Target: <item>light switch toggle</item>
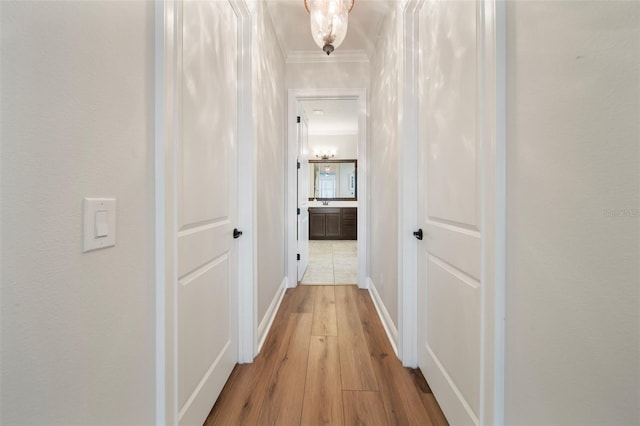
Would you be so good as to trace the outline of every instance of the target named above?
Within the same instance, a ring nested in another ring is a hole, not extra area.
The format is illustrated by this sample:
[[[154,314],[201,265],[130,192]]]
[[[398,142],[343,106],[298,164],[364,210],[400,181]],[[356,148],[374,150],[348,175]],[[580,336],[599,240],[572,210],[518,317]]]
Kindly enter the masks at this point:
[[[84,198],[84,230],[83,251],[85,252],[115,246],[116,242],[116,198]]]
[[[109,225],[108,220],[109,216],[107,210],[97,210],[95,213],[95,233],[94,237],[99,238],[107,237],[109,234]]]

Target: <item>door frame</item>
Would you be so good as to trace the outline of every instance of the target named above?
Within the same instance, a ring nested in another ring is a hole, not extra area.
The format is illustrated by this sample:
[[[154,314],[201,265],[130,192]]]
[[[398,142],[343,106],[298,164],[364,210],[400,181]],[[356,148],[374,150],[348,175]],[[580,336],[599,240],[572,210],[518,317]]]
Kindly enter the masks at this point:
[[[292,288],[297,287],[297,262],[296,257],[297,241],[296,236],[297,212],[297,193],[296,169],[297,153],[296,121],[298,101],[302,100],[325,99],[349,99],[358,101],[358,170],[357,179],[358,201],[357,219],[358,225],[357,233],[358,267],[358,288],[367,288],[368,264],[367,240],[368,236],[368,164],[367,139],[367,89],[346,88],[344,89],[288,89],[288,95],[287,124],[288,132],[286,156],[285,160],[287,189],[286,194],[286,255],[287,287]]]
[[[154,33],[155,55],[154,73],[155,189],[155,341],[155,374],[156,378],[155,401],[156,424],[178,424],[177,361],[177,222],[178,137],[177,133],[180,107],[177,95],[182,68],[181,37],[180,27],[182,20],[182,0],[164,0],[155,2]],[[256,231],[256,145],[252,120],[241,120],[241,117],[252,117],[252,80],[251,67],[252,45],[252,16],[246,0],[228,0],[237,15],[238,23],[238,105],[238,226],[244,233],[238,244],[238,363],[252,362],[257,346],[257,328]]]
[[[304,172],[304,168],[296,168],[296,186],[297,190],[296,197],[297,201],[295,206],[302,211],[296,217],[297,227],[296,229],[298,254],[300,254],[300,261],[302,261],[304,257],[299,249],[299,238],[301,234],[300,226],[301,222],[303,209],[300,209],[301,201],[302,201],[302,204],[306,204],[306,211],[307,227],[309,227],[309,217],[308,206],[309,202],[308,197],[311,194],[307,194],[307,200],[301,200],[299,199],[300,193],[300,177]],[[301,165],[301,151],[305,151],[300,146],[300,142],[302,134],[301,129],[302,125],[306,126],[306,143],[308,149],[308,119],[306,115],[298,112],[298,117],[300,117],[300,122],[296,118],[297,125],[296,138],[298,151],[297,160]],[[305,273],[308,266],[308,262],[309,250],[308,246],[309,236],[309,231],[307,228],[307,237],[306,260],[307,264],[305,268]],[[299,282],[302,278],[300,275],[300,264],[297,264],[296,278]],[[309,153],[307,151],[307,177],[310,179],[308,172]]]
[[[478,79],[481,99],[481,134],[486,142],[482,144],[482,169],[480,173],[482,243],[481,308],[480,425],[504,425],[505,315],[506,229],[506,118],[506,42],[506,3],[501,0],[481,0],[479,36],[484,68]],[[412,233],[417,227],[418,217],[418,140],[419,14],[425,0],[409,0],[404,7],[400,21],[399,50],[403,52],[399,73],[399,138],[402,142],[399,146],[399,223],[400,237],[398,250],[399,356],[405,366],[416,367],[418,363],[418,245]]]

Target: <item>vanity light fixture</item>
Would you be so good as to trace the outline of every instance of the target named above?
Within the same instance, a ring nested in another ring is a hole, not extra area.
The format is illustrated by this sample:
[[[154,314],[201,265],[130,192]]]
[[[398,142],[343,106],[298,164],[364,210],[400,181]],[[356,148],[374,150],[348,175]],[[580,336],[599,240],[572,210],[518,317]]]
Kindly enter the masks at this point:
[[[354,5],[354,0],[304,0],[304,5],[310,16],[311,33],[316,44],[329,56],[343,41],[347,33],[348,21],[348,15]]]
[[[327,160],[336,156],[336,150],[328,151],[330,150],[325,150],[323,151],[316,151],[315,154],[316,158],[322,159],[323,160]]]
[[[328,154],[316,154],[316,157],[321,159],[324,160],[329,160],[327,159],[332,158],[336,155],[332,154],[330,155]]]

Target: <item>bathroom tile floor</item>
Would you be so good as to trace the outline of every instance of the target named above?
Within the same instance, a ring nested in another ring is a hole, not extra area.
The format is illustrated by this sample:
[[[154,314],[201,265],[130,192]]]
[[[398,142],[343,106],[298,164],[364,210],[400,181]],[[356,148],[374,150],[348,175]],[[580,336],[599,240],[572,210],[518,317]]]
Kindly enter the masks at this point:
[[[311,240],[309,243],[309,263],[306,271],[301,281],[301,284],[317,285],[334,285],[357,284],[357,241],[353,240],[342,240],[338,241],[328,240]]]

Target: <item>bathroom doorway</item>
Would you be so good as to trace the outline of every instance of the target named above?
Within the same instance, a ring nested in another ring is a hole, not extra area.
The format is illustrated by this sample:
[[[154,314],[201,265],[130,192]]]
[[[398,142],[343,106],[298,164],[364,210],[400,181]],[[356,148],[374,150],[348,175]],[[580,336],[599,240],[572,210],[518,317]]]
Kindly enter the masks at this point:
[[[288,217],[288,274],[295,280],[289,280],[290,288],[299,284],[312,285],[334,285],[355,284],[366,289],[367,272],[366,236],[367,232],[366,196],[367,192],[366,171],[366,91],[362,89],[335,90],[289,90],[289,140],[288,155],[289,211],[296,214]],[[305,152],[301,153],[297,133],[298,116],[305,117],[308,128],[308,136],[305,142]],[[301,181],[298,167],[309,168],[305,171],[306,181]],[[299,254],[306,254],[304,261],[306,268],[300,268]],[[305,222],[305,229],[300,229],[300,216],[309,218]],[[305,193],[309,196],[301,201],[299,193]],[[307,185],[303,192],[299,185]]]
[[[306,99],[298,101],[298,107],[308,124],[308,136],[304,141],[304,147],[307,151],[304,157],[309,160],[303,166],[308,177],[304,193],[308,194],[307,207],[307,229],[303,230],[308,237],[308,263],[305,273],[299,277],[300,284],[357,284],[357,209],[358,205],[357,188],[358,128],[358,101],[354,99]]]

